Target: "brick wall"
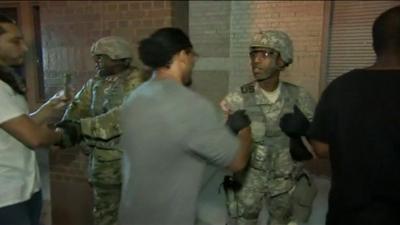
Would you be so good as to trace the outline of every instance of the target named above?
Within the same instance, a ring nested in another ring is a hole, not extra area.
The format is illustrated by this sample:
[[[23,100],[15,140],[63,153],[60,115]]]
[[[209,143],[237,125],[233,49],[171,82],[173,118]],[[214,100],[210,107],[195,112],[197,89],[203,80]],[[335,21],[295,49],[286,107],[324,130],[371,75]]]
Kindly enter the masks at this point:
[[[119,35],[132,42],[135,50],[137,41],[161,26],[175,25],[184,28],[188,25],[190,35],[197,50],[201,56],[195,68],[194,76],[195,84],[194,89],[204,94],[215,103],[230,90],[251,79],[248,56],[248,44],[252,33],[262,29],[281,29],[287,32],[293,39],[295,48],[294,64],[283,74],[282,78],[304,86],[317,98],[319,91],[319,78],[322,36],[323,6],[323,1],[190,1],[188,6],[178,1],[39,1],[40,10],[44,69],[45,95],[49,96],[62,87],[62,74],[68,72],[73,74],[73,85],[78,89],[90,77],[94,74],[94,64],[91,59],[89,49],[92,42],[101,37],[108,35]],[[72,149],[68,151],[51,153],[51,170],[52,190],[63,187],[75,188],[67,185],[80,184],[82,188],[86,187],[86,157],[78,153],[80,149]],[[189,25],[187,23],[187,11],[189,6]],[[73,221],[65,221],[70,224],[78,224]],[[67,216],[60,214],[65,220]],[[140,64],[136,57],[135,63]]]
[[[40,2],[42,42],[44,74],[45,95],[49,97],[57,90],[62,88],[62,74],[68,72],[73,74],[72,82],[75,88],[79,89],[85,81],[95,73],[94,66],[89,50],[92,43],[103,36],[112,35],[118,35],[123,37],[132,43],[135,50],[138,41],[146,36],[159,27],[171,25],[171,9],[169,1],[46,1]],[[85,157],[76,157],[75,150],[70,153],[54,155],[51,166],[53,178],[59,180],[68,180],[83,181],[83,174],[86,168]],[[139,60],[135,57],[135,63],[140,64]],[[138,54],[134,51],[135,56]]]
[[[176,2],[158,1],[39,1],[41,26],[45,96],[49,97],[58,90],[62,88],[62,74],[67,72],[73,75],[72,82],[77,91],[95,72],[94,67],[89,50],[92,43],[103,36],[114,35],[122,36],[132,43],[135,57],[134,63],[141,66],[136,53],[137,42],[158,28],[172,25],[172,21],[179,13],[182,4]],[[53,151],[50,155],[50,166],[53,218],[53,224],[91,224],[91,191],[87,181],[86,171],[87,167],[87,157],[80,153],[80,147],[63,151]],[[173,6],[180,8],[172,10]],[[182,23],[176,25],[182,26]]]
[[[284,74],[283,79],[291,81],[304,87],[317,98],[319,91],[319,85],[322,48],[322,38],[324,5],[323,1],[260,1],[253,1],[250,7],[252,26],[251,31],[254,32],[265,29],[278,29],[287,32],[293,41],[294,47],[294,62]]]

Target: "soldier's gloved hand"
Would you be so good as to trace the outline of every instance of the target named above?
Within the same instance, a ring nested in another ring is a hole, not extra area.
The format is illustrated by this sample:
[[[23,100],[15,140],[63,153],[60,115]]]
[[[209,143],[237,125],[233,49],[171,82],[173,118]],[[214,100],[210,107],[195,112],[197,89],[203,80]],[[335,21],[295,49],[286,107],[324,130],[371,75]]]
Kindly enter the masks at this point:
[[[228,116],[226,123],[226,124],[230,129],[233,133],[237,135],[241,129],[245,128],[249,126],[251,122],[248,116],[245,112],[245,110],[238,110],[233,113],[229,115]]]
[[[69,147],[79,143],[82,139],[81,126],[80,122],[72,120],[64,120],[56,124],[56,127],[63,129],[63,133],[64,132],[62,141],[58,144],[62,147]]]
[[[292,158],[296,161],[302,161],[309,160],[313,158],[313,156],[307,148],[300,137],[296,138],[290,138],[290,145],[289,150]]]
[[[292,138],[296,138],[298,137],[305,136],[310,125],[310,123],[306,117],[296,105],[294,105],[293,109],[293,113],[288,113],[284,115],[283,116],[280,121],[280,127],[283,132],[288,136]]]

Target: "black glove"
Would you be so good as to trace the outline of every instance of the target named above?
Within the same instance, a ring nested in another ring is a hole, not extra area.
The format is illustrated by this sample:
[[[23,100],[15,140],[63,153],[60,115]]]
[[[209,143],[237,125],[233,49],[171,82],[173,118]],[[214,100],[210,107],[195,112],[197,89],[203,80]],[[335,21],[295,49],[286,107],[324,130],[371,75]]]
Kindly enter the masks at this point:
[[[234,176],[224,176],[224,179],[222,185],[226,193],[227,190],[232,190],[236,192],[240,190],[242,188],[242,184],[237,180],[236,180]]]
[[[241,129],[245,128],[249,126],[251,122],[248,116],[245,112],[245,110],[238,110],[231,114],[229,115],[226,122],[226,125],[230,128],[233,133],[237,135]]]
[[[283,116],[280,121],[280,127],[283,132],[288,136],[292,138],[297,138],[303,136],[305,136],[310,125],[310,123],[306,117],[296,105],[294,105],[293,109],[293,113],[288,113],[284,115]]]
[[[72,120],[64,120],[56,124],[56,127],[62,128],[64,132],[63,137],[61,141],[58,145],[62,147],[69,147],[74,145],[78,143],[82,140],[81,127],[81,126],[80,122]]]
[[[299,138],[290,138],[290,145],[289,150],[292,158],[296,161],[302,161],[309,160],[313,158],[313,156],[308,150],[301,139],[301,137],[297,137]]]

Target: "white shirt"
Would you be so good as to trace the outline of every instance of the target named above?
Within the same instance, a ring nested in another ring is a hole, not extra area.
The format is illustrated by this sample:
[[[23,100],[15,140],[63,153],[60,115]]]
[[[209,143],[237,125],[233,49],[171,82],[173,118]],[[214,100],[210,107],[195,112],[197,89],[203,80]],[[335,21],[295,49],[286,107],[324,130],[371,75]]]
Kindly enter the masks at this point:
[[[274,91],[270,92],[267,91],[261,88],[259,89],[261,89],[263,94],[271,103],[275,103],[279,97],[281,92],[281,82],[279,82],[278,86]]]
[[[0,207],[3,207],[22,202],[27,200],[36,192],[40,189],[40,180],[38,167],[35,152],[31,150],[19,141],[2,129],[0,129]],[[0,80],[0,124],[17,117],[29,113],[27,103],[24,97],[14,92],[9,85]]]

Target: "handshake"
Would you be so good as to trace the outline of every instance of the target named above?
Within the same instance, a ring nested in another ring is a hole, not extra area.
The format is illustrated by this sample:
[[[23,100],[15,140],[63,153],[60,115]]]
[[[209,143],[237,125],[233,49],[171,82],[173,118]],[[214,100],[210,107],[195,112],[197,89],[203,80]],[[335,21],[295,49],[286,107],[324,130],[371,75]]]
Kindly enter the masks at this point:
[[[81,125],[79,121],[69,120],[64,120],[56,124],[56,127],[63,130],[63,137],[61,141],[56,145],[58,145],[63,148],[72,146],[78,144],[82,139]]]

